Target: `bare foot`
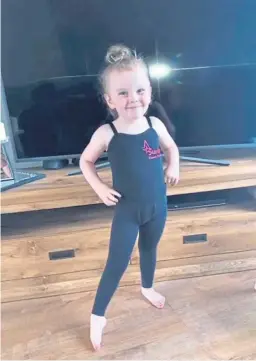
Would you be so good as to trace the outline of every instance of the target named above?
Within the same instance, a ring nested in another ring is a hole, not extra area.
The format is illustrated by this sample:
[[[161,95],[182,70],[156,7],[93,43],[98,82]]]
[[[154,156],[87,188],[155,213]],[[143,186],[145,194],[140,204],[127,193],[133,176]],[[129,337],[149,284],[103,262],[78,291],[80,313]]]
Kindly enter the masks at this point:
[[[164,307],[165,301],[165,297],[160,294],[157,292],[152,288],[143,288],[142,286],[141,291],[143,295],[151,304],[157,308],[161,309]]]
[[[95,351],[98,351],[101,347],[102,336],[103,330],[106,325],[106,318],[102,316],[98,316],[93,314],[91,314],[90,323],[90,339],[92,344]]]

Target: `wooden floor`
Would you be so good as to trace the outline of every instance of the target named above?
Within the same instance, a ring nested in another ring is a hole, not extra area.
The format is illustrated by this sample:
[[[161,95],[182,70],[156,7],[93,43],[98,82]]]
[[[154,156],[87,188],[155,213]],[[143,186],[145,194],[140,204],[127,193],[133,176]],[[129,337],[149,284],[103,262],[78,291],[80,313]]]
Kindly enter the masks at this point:
[[[138,286],[131,286],[121,287],[116,294],[108,311],[108,324],[105,330],[104,347],[99,353],[92,352],[88,338],[88,319],[95,292],[83,292],[67,295],[48,297],[37,299],[2,303],[2,359],[42,359],[46,360],[75,359],[145,359],[212,360],[225,359],[256,360],[256,292],[253,287],[256,280],[256,270],[222,275],[218,275],[162,282],[157,284],[157,289],[168,297],[166,307],[162,310],[155,309],[141,298]]]
[[[253,287],[256,280],[256,205],[249,188],[241,188],[238,193],[230,188],[255,186],[256,159],[246,158],[233,159],[230,167],[221,167],[187,164],[182,164],[182,181],[174,191],[191,202],[197,201],[191,193],[214,191],[214,199],[224,198],[227,205],[169,211],[166,226],[159,247],[156,275],[157,289],[168,297],[164,310],[157,310],[142,299],[139,290],[140,276],[138,250],[136,246],[131,257],[131,263],[112,302],[107,315],[109,321],[104,334],[104,347],[98,354],[92,351],[89,340],[89,317],[96,289],[108,254],[109,234],[113,211],[95,203],[100,202],[81,177],[66,177],[67,169],[52,173],[45,179],[6,193],[2,201],[1,234],[1,256],[2,346],[2,359],[14,360],[29,359],[59,360],[64,359],[176,359],[181,360],[256,359],[256,292]],[[53,260],[50,255],[71,251],[74,256]],[[110,181],[109,172],[102,171],[103,181]]]

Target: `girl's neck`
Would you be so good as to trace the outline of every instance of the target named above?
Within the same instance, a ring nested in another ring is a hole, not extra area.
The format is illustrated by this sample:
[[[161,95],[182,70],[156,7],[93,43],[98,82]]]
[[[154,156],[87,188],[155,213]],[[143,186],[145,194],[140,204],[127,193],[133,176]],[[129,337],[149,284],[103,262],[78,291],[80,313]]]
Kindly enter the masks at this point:
[[[122,133],[135,134],[144,132],[148,127],[148,123],[145,117],[136,119],[137,120],[129,121],[128,121],[120,117],[114,121],[114,125],[116,126],[118,131]]]
[[[128,120],[121,117],[118,117],[115,121],[116,123],[127,127],[141,124],[144,118],[144,117],[139,118],[131,120]]]

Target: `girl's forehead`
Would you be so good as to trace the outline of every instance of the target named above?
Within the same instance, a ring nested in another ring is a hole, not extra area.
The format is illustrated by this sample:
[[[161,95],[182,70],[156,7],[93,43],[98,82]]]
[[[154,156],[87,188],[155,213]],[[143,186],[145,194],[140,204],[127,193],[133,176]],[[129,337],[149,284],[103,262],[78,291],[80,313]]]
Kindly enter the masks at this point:
[[[112,70],[109,74],[109,84],[111,88],[123,88],[128,87],[135,86],[138,84],[149,84],[149,79],[147,74],[145,70],[141,67],[133,67],[135,68],[120,70]]]

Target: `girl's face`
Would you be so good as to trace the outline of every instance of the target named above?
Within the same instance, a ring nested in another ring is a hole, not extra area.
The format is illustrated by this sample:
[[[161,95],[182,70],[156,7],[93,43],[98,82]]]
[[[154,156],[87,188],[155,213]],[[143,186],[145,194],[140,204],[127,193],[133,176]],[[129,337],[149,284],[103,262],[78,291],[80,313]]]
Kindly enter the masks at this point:
[[[128,121],[133,121],[143,117],[149,106],[151,99],[151,88],[148,76],[144,68],[140,65],[136,65],[129,70],[113,70],[108,74],[107,83],[107,94],[105,94],[105,98],[110,109],[116,109],[118,116]]]

